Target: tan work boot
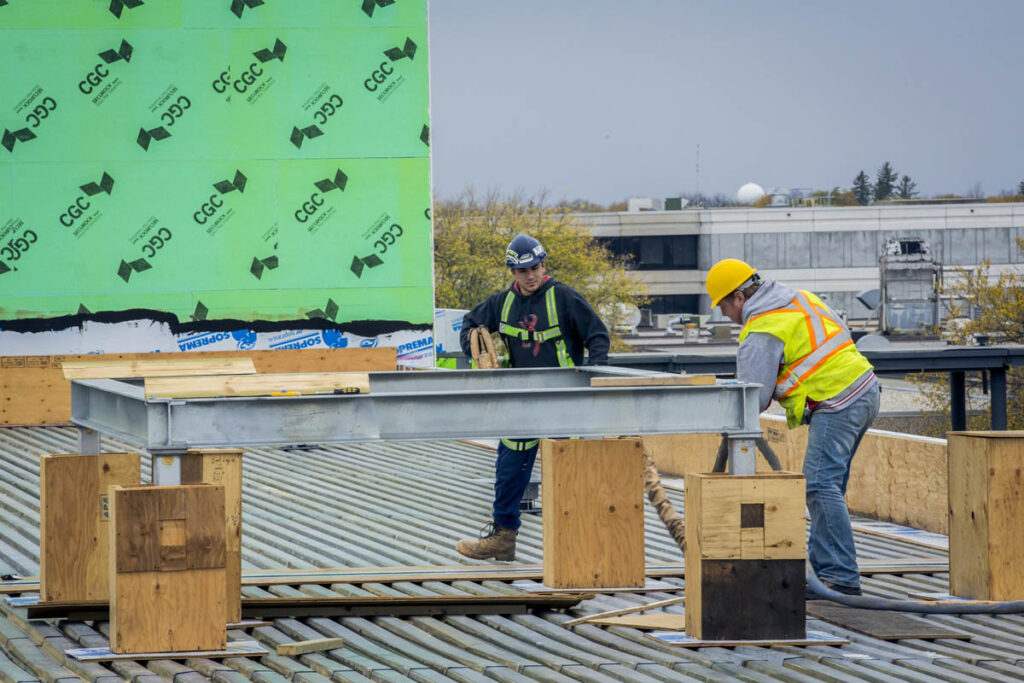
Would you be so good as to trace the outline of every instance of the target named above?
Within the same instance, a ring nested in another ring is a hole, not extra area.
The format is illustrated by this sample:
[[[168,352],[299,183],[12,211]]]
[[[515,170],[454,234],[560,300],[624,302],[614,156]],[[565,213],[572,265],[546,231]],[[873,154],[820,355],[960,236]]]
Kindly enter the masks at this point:
[[[515,557],[516,538],[519,531],[502,527],[495,524],[488,524],[481,531],[479,540],[463,539],[459,541],[456,547],[457,551],[467,557],[474,559],[492,559],[506,561],[513,561]]]

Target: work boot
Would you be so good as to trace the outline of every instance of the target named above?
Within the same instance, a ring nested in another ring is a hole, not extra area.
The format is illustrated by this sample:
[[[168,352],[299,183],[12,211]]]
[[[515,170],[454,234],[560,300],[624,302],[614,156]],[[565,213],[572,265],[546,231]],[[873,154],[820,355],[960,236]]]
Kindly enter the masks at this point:
[[[515,557],[516,538],[519,531],[499,526],[493,523],[487,525],[481,530],[479,540],[463,539],[458,542],[456,548],[458,552],[467,557],[474,559],[492,559],[504,561],[513,561]]]

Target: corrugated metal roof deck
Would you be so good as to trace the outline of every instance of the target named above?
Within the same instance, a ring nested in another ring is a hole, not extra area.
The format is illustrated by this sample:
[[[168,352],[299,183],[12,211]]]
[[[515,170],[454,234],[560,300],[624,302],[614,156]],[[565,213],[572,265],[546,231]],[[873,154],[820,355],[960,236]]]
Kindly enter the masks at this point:
[[[333,651],[298,656],[81,665],[63,657],[66,647],[107,645],[107,623],[23,621],[15,614],[0,617],[0,680],[191,680],[400,681],[549,680],[553,681],[740,680],[1004,681],[1024,680],[1024,616],[929,616],[925,619],[972,634],[972,640],[885,642],[813,620],[808,625],[851,639],[849,646],[677,649],[654,642],[636,629],[587,625],[566,629],[560,623],[581,614],[627,607],[682,594],[683,580],[668,578],[679,589],[662,593],[601,595],[569,613],[545,612],[508,616],[474,616],[275,619],[274,626],[255,629],[253,635],[266,644],[340,635],[345,645]],[[493,452],[467,443],[407,442],[319,447],[295,450],[251,449],[244,458],[243,562],[245,569],[485,564],[464,560],[453,549],[456,539],[473,534],[488,520],[490,485],[472,481],[492,476]],[[75,452],[76,432],[67,428],[1,428],[0,441],[0,573],[38,573],[38,454]],[[512,593],[506,581],[433,581],[244,588],[246,595],[441,595]],[[866,576],[863,584],[868,595],[904,598],[908,591],[946,591],[948,574]],[[944,558],[942,551],[857,533],[860,558]],[[647,562],[681,562],[683,558],[652,511],[647,508]],[[541,519],[526,514],[519,544],[519,562],[541,563]],[[124,443],[103,439],[104,451],[125,450]],[[682,496],[669,494],[680,511]],[[682,613],[681,603],[666,610]],[[144,480],[150,464],[143,460]]]

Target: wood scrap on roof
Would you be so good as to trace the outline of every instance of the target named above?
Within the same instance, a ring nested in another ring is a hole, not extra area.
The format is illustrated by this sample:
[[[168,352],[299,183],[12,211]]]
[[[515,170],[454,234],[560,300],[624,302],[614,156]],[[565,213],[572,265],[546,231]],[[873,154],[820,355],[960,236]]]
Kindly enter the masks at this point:
[[[145,384],[145,394],[147,398],[195,398],[249,396],[290,396],[324,394],[365,394],[370,392],[369,373],[343,373],[291,373],[227,376],[161,377],[147,378]]]

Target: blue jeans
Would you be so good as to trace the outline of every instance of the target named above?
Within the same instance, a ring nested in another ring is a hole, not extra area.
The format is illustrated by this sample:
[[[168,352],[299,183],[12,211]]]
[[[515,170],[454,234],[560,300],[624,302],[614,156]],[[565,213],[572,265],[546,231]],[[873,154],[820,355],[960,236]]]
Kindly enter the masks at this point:
[[[849,478],[852,459],[863,436],[878,413],[880,397],[877,383],[847,407],[837,412],[813,412],[810,419],[808,441],[803,466],[806,483],[807,504],[810,511],[811,525],[808,543],[808,556],[812,567],[819,579],[844,586],[859,587],[860,580],[849,513],[844,499]]]
[[[539,445],[535,444],[532,448],[521,450],[512,450],[499,440],[495,468],[493,519],[495,524],[505,528],[516,530],[520,527],[520,502],[530,481]]]

